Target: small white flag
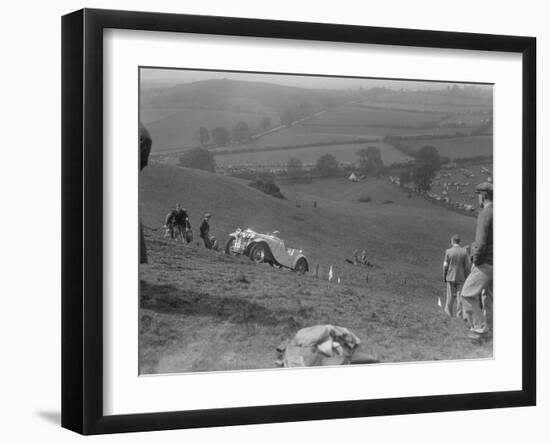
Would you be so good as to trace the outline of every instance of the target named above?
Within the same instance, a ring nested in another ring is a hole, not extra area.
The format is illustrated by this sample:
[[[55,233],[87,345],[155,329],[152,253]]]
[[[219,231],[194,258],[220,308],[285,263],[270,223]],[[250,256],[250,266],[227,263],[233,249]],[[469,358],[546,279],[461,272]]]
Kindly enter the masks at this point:
[[[441,307],[442,307],[441,299],[442,298],[438,297],[438,306]]]
[[[331,264],[329,271],[328,281],[332,281],[333,275],[333,271],[332,266]]]
[[[341,280],[339,276],[337,282],[338,280],[338,284],[340,284]]]

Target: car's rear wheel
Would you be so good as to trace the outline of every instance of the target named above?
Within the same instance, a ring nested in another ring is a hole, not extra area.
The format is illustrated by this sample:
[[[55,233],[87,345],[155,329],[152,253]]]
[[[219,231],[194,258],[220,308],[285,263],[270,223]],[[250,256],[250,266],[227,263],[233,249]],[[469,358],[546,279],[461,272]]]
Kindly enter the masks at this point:
[[[235,242],[235,238],[231,236],[232,237],[229,237],[226,243],[224,250],[226,254],[231,255],[237,255],[233,250],[233,246]]]
[[[249,254],[250,259],[254,262],[257,263],[262,263],[266,261],[268,261],[269,253],[267,246],[262,243],[259,243],[252,248]]]
[[[297,261],[294,269],[295,271],[296,272],[303,275],[304,274],[308,271],[308,264],[306,259],[302,257]]]

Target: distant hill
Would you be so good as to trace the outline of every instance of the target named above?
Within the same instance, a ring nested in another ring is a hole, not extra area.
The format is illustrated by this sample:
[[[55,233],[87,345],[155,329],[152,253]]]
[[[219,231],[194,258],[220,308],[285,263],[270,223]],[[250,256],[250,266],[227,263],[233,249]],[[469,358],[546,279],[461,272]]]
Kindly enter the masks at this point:
[[[149,88],[145,87],[140,91],[140,117],[151,133],[154,141],[152,151],[188,148],[199,145],[197,133],[199,127],[204,126],[210,131],[218,126],[225,127],[230,133],[239,121],[245,121],[252,133],[261,131],[261,118],[268,117],[273,127],[279,125],[283,111],[302,107],[309,112],[314,112],[336,103],[340,103],[350,99],[351,92],[347,91],[316,90],[258,82],[248,82],[223,79],[201,81],[163,88],[157,86]]]

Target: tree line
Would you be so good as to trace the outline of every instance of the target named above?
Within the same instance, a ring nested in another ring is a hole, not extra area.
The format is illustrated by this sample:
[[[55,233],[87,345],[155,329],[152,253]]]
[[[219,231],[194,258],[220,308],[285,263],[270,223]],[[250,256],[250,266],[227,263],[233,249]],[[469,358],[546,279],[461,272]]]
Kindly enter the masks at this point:
[[[431,189],[435,175],[441,166],[441,157],[437,149],[433,146],[425,146],[415,153],[415,159],[410,166],[406,166],[399,175],[401,187],[412,182],[418,191],[426,192]],[[293,157],[289,157],[286,166],[286,175],[291,179],[297,180],[303,178],[307,175],[313,173],[318,176],[327,177],[336,176],[342,173],[343,169],[333,154],[324,154],[318,158],[313,169],[307,170],[300,159]],[[377,177],[384,172],[384,165],[379,147],[369,146],[355,151],[358,159],[355,165],[351,170],[365,176]],[[213,154],[205,148],[198,147],[188,151],[181,156],[179,162],[180,166],[215,172],[216,164]]]

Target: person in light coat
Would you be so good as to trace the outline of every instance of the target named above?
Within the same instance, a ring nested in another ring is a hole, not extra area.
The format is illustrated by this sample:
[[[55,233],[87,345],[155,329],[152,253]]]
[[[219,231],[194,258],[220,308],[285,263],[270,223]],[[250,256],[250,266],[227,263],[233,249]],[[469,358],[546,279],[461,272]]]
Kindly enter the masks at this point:
[[[444,309],[446,314],[452,317],[462,317],[462,306],[460,296],[463,285],[470,272],[471,266],[468,251],[460,245],[461,240],[459,234],[454,234],[451,239],[451,248],[446,249],[443,266],[443,279],[446,284],[446,300]]]

